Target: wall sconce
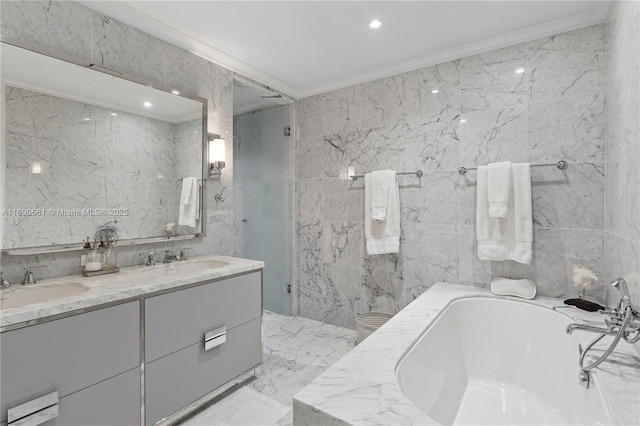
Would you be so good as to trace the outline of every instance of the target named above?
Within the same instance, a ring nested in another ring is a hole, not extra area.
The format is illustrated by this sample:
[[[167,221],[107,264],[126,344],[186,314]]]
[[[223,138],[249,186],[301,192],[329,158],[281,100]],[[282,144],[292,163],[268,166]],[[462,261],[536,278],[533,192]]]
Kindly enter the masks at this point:
[[[208,160],[210,169],[209,178],[213,180],[220,180],[221,175],[221,171],[225,166],[225,140],[214,134],[209,134],[208,151]]]

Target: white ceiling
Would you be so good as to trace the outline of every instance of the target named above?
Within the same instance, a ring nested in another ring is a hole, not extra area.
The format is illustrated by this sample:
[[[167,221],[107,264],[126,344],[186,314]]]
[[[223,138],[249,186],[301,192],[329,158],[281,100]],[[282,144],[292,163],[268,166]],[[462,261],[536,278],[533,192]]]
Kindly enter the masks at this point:
[[[302,1],[127,1],[80,1],[85,5],[294,97],[299,98],[527,41],[604,21],[612,3],[608,1]],[[382,28],[371,30],[367,23],[374,18],[382,20]]]

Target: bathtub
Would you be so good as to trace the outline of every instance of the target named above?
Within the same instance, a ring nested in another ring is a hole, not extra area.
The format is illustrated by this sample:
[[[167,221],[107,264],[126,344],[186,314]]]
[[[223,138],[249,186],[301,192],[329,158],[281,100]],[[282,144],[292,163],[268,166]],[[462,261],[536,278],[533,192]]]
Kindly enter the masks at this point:
[[[573,322],[569,317],[545,307],[525,302],[484,297],[472,297],[455,300],[448,305],[423,333],[405,352],[396,365],[395,374],[402,393],[419,409],[439,424],[448,425],[488,424],[493,425],[588,425],[611,424],[612,420],[597,379],[593,375],[589,390],[578,383],[578,336],[565,334],[566,326]]]
[[[298,426],[324,425],[359,426],[470,424],[593,424],[640,425],[640,355],[632,345],[621,343],[603,364],[593,371],[591,387],[587,390],[578,383],[578,342],[585,346],[595,335],[579,330],[570,335],[565,333],[567,324],[577,321],[603,325],[603,315],[572,309],[551,310],[555,306],[565,306],[562,299],[538,296],[532,301],[492,295],[488,289],[445,283],[436,283],[361,343],[295,395],[293,399],[294,424]],[[612,338],[606,336],[601,345],[607,345]]]

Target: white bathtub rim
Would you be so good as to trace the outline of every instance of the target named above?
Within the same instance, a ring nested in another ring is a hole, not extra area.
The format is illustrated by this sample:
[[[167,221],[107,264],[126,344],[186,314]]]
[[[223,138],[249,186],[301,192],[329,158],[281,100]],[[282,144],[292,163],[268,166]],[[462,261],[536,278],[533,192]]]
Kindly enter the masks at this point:
[[[496,295],[492,293],[490,294],[467,295],[455,297],[450,300],[425,327],[420,333],[403,352],[393,368],[395,374],[401,361],[414,346],[439,319],[448,308],[455,302],[468,299],[495,299],[504,300],[533,305],[553,312],[564,316],[574,323],[575,318],[562,311],[553,309],[553,306],[561,306],[556,304],[550,307],[539,302],[543,301],[548,302],[552,300],[558,300],[538,296],[534,299],[523,299],[515,296]],[[595,321],[592,319],[580,319],[580,322],[603,326],[604,324],[604,316],[601,321]],[[562,305],[563,310],[570,312],[574,311],[578,316],[582,313],[576,308],[569,307],[568,305]],[[585,334],[579,332],[579,337],[583,346],[589,342],[585,340]],[[381,328],[387,325],[386,322]],[[595,333],[590,335],[596,336]],[[595,369],[593,372],[598,373]]]
[[[543,297],[531,299],[525,299],[515,296],[498,295],[491,293],[492,294],[472,295],[459,296],[451,299],[425,327],[414,339],[408,347],[403,352],[396,362],[394,368],[394,374],[400,391],[404,394],[400,382],[398,369],[401,363],[411,351],[431,328],[435,326],[446,311],[455,303],[460,301],[480,299],[491,300],[501,300],[509,302],[521,303],[533,306],[562,316],[571,322],[575,322],[574,318],[564,312],[554,309],[553,306],[562,306],[555,304],[551,307],[539,302],[543,301],[548,302],[557,300],[553,299],[544,300]],[[591,379],[597,393],[604,402],[606,413],[608,418],[613,421],[614,418],[610,402],[603,390],[598,375],[597,369],[591,370]],[[585,334],[579,333],[578,337],[583,348],[589,342],[585,340]],[[586,322],[597,323],[600,325],[604,325],[604,316],[602,321],[598,322],[591,320],[586,320]],[[577,311],[577,308],[564,308],[563,304],[562,310]],[[576,381],[578,377],[579,366],[576,360]],[[433,420],[434,424],[440,424],[440,423],[428,416]],[[590,334],[595,337],[597,334]]]
[[[296,411],[301,410],[316,417],[323,424],[354,425],[397,425],[406,424],[425,425],[438,423],[412,404],[402,392],[397,382],[395,367],[399,359],[452,300],[473,297],[484,297],[510,300],[537,305],[551,309],[555,306],[564,306],[561,299],[538,296],[532,300],[526,300],[515,297],[494,295],[485,288],[455,284],[436,283],[396,315],[370,337],[364,341],[294,396],[294,420]],[[614,424],[627,425],[640,425],[640,369],[633,363],[629,363],[629,356],[640,365],[640,357],[635,349],[625,342],[621,342],[612,356],[619,352],[621,363],[609,363],[607,370],[597,372],[603,393]],[[555,311],[574,320],[603,324],[604,319],[601,315],[571,309]],[[384,388],[384,392],[374,393],[373,388]],[[588,339],[596,336],[588,332]],[[576,355],[576,376],[578,368]]]

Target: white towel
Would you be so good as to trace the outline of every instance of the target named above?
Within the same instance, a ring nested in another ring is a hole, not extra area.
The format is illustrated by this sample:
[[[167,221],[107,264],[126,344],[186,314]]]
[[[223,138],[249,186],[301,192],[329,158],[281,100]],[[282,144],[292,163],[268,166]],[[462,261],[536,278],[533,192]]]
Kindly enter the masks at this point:
[[[510,204],[507,218],[493,218],[489,216],[488,187],[488,166],[478,167],[476,226],[478,245],[478,255],[481,260],[512,260],[525,264],[530,264],[532,257],[532,208],[529,163],[511,164]]]
[[[365,174],[365,233],[367,254],[371,254],[399,253],[400,227],[400,210],[398,186],[395,177],[395,172],[393,172],[393,183],[389,185],[388,198],[386,209],[386,216],[385,220],[381,221],[372,220],[371,215],[372,187],[371,173]]]
[[[183,179],[181,197],[180,196],[179,215],[179,225],[186,225],[192,227],[196,227],[199,219],[199,188],[198,179],[194,177],[187,177]]]
[[[506,218],[509,210],[510,196],[511,170],[511,162],[507,161],[506,162],[492,163],[488,164],[488,191],[489,213],[490,217],[499,218]]]
[[[371,173],[371,203],[370,207],[371,211],[371,219],[377,221],[385,221],[387,214],[387,207],[389,199],[390,187],[395,184],[395,171],[387,170],[383,170],[379,171],[375,171]]]

